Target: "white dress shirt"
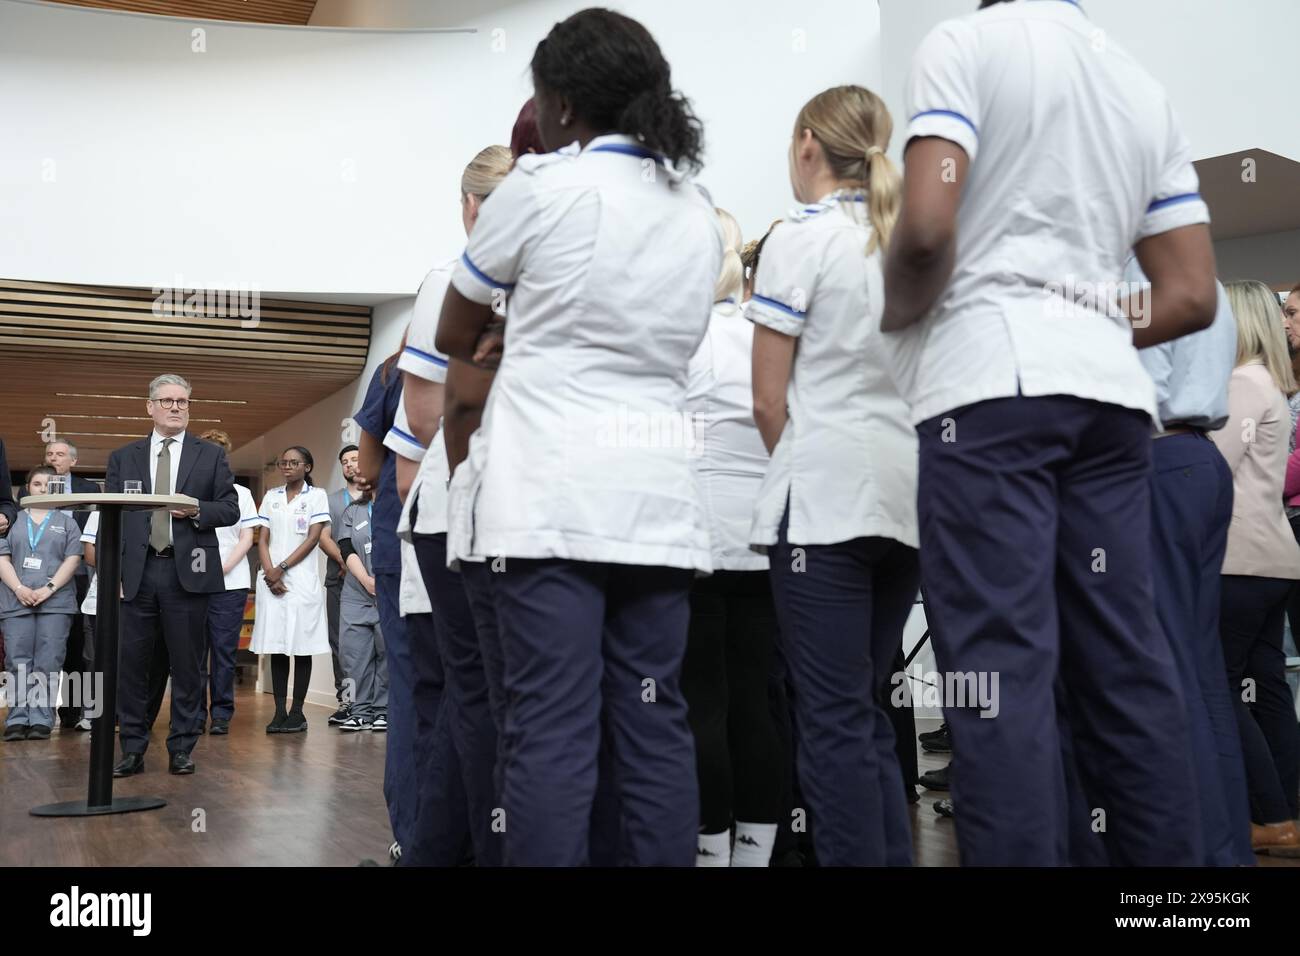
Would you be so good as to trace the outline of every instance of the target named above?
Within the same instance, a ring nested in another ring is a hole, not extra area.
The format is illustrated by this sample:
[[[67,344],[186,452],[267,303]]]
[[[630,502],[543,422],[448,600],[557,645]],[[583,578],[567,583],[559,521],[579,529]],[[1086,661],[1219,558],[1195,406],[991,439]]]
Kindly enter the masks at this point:
[[[691,467],[685,435],[687,368],[706,331],[722,255],[721,227],[706,197],[629,136],[597,136],[580,152],[575,143],[555,153],[524,156],[485,202],[451,282],[462,295],[481,304],[498,304],[508,295],[504,354],[467,462],[457,468],[451,491],[448,557],[499,555],[711,570],[709,540]]]
[[[1129,250],[1141,239],[1209,219],[1186,140],[1160,85],[1070,0],[1004,3],[936,26],[919,47],[906,88],[907,138],[938,137],[957,143],[972,161],[958,211],[956,260],[948,286],[928,314],[906,330],[888,337],[900,386],[916,424],[970,403],[1013,396],[1069,395],[1157,414],[1154,389],[1133,348],[1131,327],[1111,301]]]
[[[169,447],[170,457],[170,494],[178,494],[177,485],[182,449],[184,442],[185,432],[170,437],[172,441]],[[150,450],[149,481],[149,493],[155,493],[155,486],[158,467],[158,461],[163,449],[164,437],[156,429],[151,433]]]

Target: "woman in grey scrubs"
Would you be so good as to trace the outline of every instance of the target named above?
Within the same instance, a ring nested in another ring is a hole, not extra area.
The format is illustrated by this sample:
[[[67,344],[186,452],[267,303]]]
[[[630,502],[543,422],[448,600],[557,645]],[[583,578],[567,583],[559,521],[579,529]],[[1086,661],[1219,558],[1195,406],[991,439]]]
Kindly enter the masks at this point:
[[[352,681],[353,698],[348,719],[340,725],[340,731],[353,732],[366,730],[387,731],[387,677],[385,649],[380,628],[371,551],[373,536],[373,500],[368,492],[344,510],[336,538],[349,573],[345,578],[340,596],[340,621],[339,654],[346,681]]]
[[[73,616],[78,611],[74,587],[69,584],[83,553],[81,530],[69,511],[26,509],[20,511],[8,537],[0,541],[0,613],[3,624],[9,710],[3,740],[48,739],[53,722],[52,696],[58,692],[58,680]],[[43,465],[29,473],[28,486],[31,496],[44,494],[54,469]]]

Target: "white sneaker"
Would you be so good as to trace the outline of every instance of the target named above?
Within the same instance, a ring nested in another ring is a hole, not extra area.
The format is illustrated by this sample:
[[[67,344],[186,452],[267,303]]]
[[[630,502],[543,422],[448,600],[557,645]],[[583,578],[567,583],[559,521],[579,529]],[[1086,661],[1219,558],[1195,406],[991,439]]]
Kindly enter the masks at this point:
[[[388,851],[389,857],[394,863],[401,859],[402,852],[400,844],[398,842],[394,841],[390,846]]]
[[[379,732],[386,732],[388,728],[388,723],[385,715],[379,715],[374,720],[370,728],[372,731]]]
[[[350,716],[346,721],[339,725],[339,729],[343,732],[354,732],[363,731],[371,729],[370,723],[354,716]]]
[[[76,725],[76,729],[79,731],[83,731],[88,732],[92,730],[92,725],[90,719],[83,717]]]

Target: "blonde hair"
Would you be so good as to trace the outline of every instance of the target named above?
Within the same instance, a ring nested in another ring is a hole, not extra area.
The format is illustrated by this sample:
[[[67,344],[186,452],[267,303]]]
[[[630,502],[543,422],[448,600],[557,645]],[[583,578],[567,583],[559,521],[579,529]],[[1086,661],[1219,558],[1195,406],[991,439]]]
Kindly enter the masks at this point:
[[[472,195],[482,198],[488,196],[510,171],[514,162],[513,155],[507,146],[494,145],[485,148],[478,153],[465,168],[460,184],[462,195]]]
[[[715,209],[722,226],[724,254],[719,276],[715,284],[714,299],[715,303],[740,294],[743,288],[744,270],[741,254],[743,243],[742,233],[739,225],[731,214],[720,208]]]
[[[203,440],[211,442],[218,445],[224,449],[227,454],[232,453],[232,443],[230,438],[226,432],[219,429],[210,429],[198,436]]]
[[[1298,390],[1290,359],[1277,296],[1266,284],[1255,280],[1240,280],[1227,283],[1225,287],[1229,303],[1237,325],[1237,346],[1236,367],[1260,358],[1279,389],[1289,397]]]
[[[867,191],[867,210],[874,234],[866,250],[867,254],[886,249],[897,221],[901,202],[901,176],[896,166],[885,154],[892,132],[892,118],[883,101],[875,94],[860,86],[848,85],[828,89],[812,98],[801,110],[796,120],[795,133],[797,138],[803,129],[809,130],[822,147],[827,162],[835,177]]]

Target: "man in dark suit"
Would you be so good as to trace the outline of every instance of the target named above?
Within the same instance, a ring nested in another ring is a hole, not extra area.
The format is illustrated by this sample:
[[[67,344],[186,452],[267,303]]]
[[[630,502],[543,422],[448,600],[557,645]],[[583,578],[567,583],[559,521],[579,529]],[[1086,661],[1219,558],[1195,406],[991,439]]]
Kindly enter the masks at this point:
[[[106,492],[123,492],[125,480],[139,480],[145,493],[187,495],[198,500],[198,508],[124,512],[122,532],[122,588],[119,699],[120,737],[123,757],[113,771],[119,777],[142,772],[150,734],[147,719],[149,671],[155,631],[159,627],[168,652],[172,685],[171,726],[167,741],[171,774],[193,773],[191,754],[202,726],[204,688],[201,679],[208,595],[225,589],[216,529],[239,522],[238,500],[223,448],[188,435],[190,385],[182,377],[165,373],[150,383],[147,409],[155,425],[152,435],[112,452],[107,468]]]

